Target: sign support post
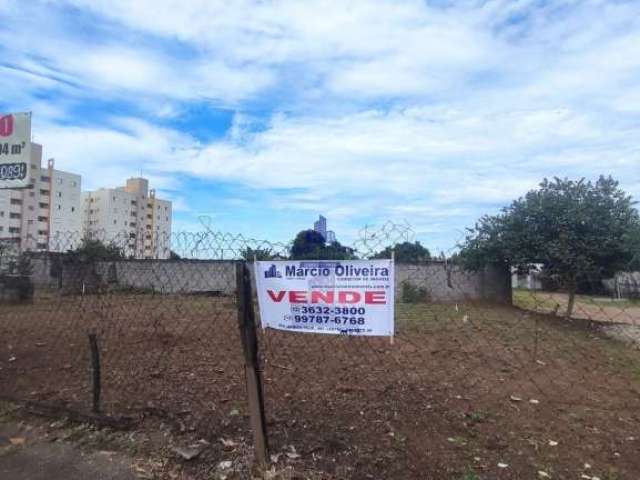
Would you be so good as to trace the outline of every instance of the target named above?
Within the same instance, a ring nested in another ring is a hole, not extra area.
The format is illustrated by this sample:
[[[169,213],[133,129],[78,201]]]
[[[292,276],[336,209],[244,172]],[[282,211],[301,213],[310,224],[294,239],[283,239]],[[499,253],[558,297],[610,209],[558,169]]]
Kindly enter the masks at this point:
[[[244,365],[247,394],[250,417],[254,440],[256,460],[260,468],[265,469],[267,465],[268,447],[261,374],[259,370],[258,347],[250,274],[245,262],[243,261],[236,264],[236,277],[237,287],[236,291],[238,307],[238,321],[244,356]]]
[[[395,271],[395,249],[391,249],[391,257],[392,265]],[[395,321],[394,323],[394,331],[391,332],[390,339],[390,345],[394,346],[395,326]],[[394,284],[390,286],[392,287],[391,288],[395,289],[395,275],[394,276]],[[395,294],[394,297],[395,299]]]

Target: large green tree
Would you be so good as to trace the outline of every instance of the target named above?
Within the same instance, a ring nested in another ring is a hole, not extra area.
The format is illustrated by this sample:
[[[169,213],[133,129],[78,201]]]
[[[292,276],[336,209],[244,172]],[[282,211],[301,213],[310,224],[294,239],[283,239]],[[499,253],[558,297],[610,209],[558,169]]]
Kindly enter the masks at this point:
[[[338,260],[351,259],[355,258],[354,252],[351,248],[343,246],[337,241],[327,244],[322,236],[317,232],[313,230],[304,230],[298,233],[291,248],[291,258],[297,260],[305,259],[330,260]]]
[[[542,264],[546,273],[555,276],[570,295],[566,315],[572,316],[578,282],[583,278],[599,278],[610,275],[621,269],[628,269],[638,254],[638,240],[640,233],[640,219],[631,196],[627,195],[611,177],[601,177],[594,183],[583,179],[576,181],[556,178],[552,180],[545,179],[537,189],[516,200],[497,215],[482,217],[466,238],[460,252],[460,259],[467,268],[478,269],[490,264],[503,264],[522,268],[532,264]]]
[[[76,249],[68,251],[66,258],[68,263],[89,263],[99,261],[111,261],[125,259],[121,249],[113,243],[108,243],[106,244],[97,239],[83,238],[81,243]]]
[[[396,263],[418,263],[430,260],[431,256],[428,249],[421,245],[419,241],[411,242],[407,241],[388,247],[373,256],[373,258],[379,259],[390,258],[393,250]]]

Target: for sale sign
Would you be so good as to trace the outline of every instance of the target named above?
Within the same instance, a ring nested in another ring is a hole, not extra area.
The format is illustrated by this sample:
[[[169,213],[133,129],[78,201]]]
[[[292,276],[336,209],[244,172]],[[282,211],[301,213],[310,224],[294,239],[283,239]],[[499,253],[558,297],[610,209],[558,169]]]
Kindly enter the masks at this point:
[[[19,188],[29,186],[30,180],[31,146],[31,113],[20,113],[4,114],[0,113],[0,188]]]
[[[262,326],[276,329],[309,333],[379,336],[392,336],[394,332],[394,266],[392,260],[355,260],[351,261],[265,261],[255,262],[255,275]]]

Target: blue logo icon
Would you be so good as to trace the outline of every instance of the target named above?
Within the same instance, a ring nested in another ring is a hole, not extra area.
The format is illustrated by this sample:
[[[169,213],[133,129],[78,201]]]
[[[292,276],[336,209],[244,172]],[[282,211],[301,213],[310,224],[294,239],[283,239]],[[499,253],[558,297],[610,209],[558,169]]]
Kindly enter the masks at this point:
[[[281,273],[277,271],[276,266],[275,264],[272,264],[271,267],[264,272],[264,277],[267,278],[282,278],[282,277]]]

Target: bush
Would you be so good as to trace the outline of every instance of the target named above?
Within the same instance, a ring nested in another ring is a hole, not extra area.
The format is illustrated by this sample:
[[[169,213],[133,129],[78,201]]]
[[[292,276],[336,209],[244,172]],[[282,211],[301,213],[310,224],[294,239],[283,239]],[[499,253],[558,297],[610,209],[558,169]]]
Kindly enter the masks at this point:
[[[401,295],[403,303],[426,303],[431,300],[431,296],[429,292],[426,288],[417,286],[407,281],[402,282],[402,288]]]

